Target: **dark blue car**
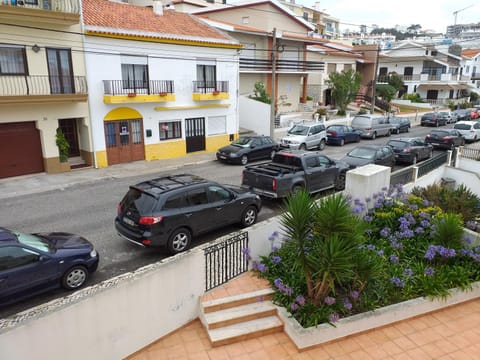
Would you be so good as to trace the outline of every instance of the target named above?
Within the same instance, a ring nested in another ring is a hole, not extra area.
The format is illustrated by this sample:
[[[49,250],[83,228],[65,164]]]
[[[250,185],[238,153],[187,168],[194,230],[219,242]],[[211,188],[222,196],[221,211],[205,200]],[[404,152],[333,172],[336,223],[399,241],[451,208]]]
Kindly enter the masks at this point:
[[[327,135],[327,144],[337,144],[342,146],[346,143],[351,142],[360,142],[361,132],[357,130],[354,130],[351,126],[343,125],[332,125],[327,127],[326,131]]]
[[[0,227],[0,305],[5,305],[24,298],[56,288],[62,287],[69,290],[77,289],[83,286],[92,272],[96,271],[99,261],[99,257],[91,242],[78,235],[61,232],[27,234],[10,230]]]

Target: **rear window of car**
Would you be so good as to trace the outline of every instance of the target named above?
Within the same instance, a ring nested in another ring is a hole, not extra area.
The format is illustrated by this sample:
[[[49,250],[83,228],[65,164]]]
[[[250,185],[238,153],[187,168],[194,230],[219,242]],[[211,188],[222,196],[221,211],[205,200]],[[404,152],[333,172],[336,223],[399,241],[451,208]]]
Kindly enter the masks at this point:
[[[343,132],[343,128],[342,126],[338,126],[332,125],[327,128],[327,131],[330,131]]]
[[[387,143],[387,145],[391,146],[395,148],[400,148],[402,149],[408,147],[410,144],[408,142],[402,141],[392,140]]]
[[[450,135],[450,133],[446,131],[436,130],[432,131],[431,132],[432,135],[441,136],[446,136]]]
[[[132,208],[136,209],[140,214],[143,214],[151,212],[157,202],[157,201],[154,197],[134,188],[130,188],[130,189],[127,193],[122,200],[121,204],[123,209],[127,209]]]
[[[456,125],[455,123],[454,129],[461,130],[469,130],[471,129],[471,125],[469,124],[465,124],[457,123]]]

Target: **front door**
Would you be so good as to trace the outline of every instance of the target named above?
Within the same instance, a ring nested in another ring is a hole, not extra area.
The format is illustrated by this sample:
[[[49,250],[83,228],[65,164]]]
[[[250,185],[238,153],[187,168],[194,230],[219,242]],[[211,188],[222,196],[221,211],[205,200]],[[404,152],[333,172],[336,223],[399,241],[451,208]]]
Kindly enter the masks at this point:
[[[59,127],[63,133],[69,145],[69,157],[73,157],[80,156],[80,151],[79,147],[78,140],[77,128],[76,119],[59,119]]]
[[[141,119],[127,119],[129,120],[107,121],[104,122],[104,126],[107,152],[107,159],[109,165],[134,161],[145,159],[145,153],[143,137],[143,127]]]
[[[57,49],[47,48],[46,50],[47,54],[48,68],[51,91],[51,94],[71,94],[75,93],[73,74],[70,50],[68,49]]]
[[[187,153],[205,150],[205,118],[192,118],[190,119],[185,119],[186,143],[186,151]]]

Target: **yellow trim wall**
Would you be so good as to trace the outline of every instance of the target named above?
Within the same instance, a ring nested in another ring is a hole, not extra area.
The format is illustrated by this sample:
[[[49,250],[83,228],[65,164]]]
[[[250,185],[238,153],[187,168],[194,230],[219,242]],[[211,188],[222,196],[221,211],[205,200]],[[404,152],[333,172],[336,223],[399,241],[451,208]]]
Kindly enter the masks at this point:
[[[108,167],[108,163],[106,150],[101,150],[103,151],[97,151],[95,156],[97,164],[96,163],[97,168],[101,168]]]

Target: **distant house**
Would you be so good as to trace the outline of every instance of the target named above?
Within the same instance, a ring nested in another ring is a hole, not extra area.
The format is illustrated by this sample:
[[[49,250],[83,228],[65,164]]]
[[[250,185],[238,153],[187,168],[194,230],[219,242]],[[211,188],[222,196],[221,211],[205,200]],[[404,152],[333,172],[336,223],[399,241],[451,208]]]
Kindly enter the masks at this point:
[[[93,153],[88,102],[88,93],[83,52],[80,11],[80,0],[60,1],[3,1],[0,5],[0,172],[0,178],[10,177],[41,172],[56,173],[70,171],[70,162],[74,160],[88,165],[93,163]],[[68,162],[61,162],[59,150],[56,144],[57,128],[62,131],[69,145]]]
[[[470,77],[470,81],[471,85],[475,90],[473,90],[480,94],[480,49],[467,49],[463,50],[461,54],[464,59],[463,72],[462,72],[464,76]]]
[[[152,160],[176,157],[199,151],[213,151],[229,142],[238,134],[238,52],[241,48],[239,42],[191,15],[177,12],[157,1],[148,7],[104,0],[83,0],[83,12],[85,39],[85,56],[88,75],[90,110],[92,115],[93,139],[97,167],[138,160]]]
[[[468,94],[471,87],[469,83],[470,77],[463,75],[461,71],[462,67],[462,57],[440,49],[434,45],[416,43],[412,41],[402,43],[398,46],[382,53],[379,59],[377,78],[377,83],[387,83],[389,74],[394,73],[400,75],[404,83],[404,89],[399,93],[416,93],[427,102],[433,105],[445,105],[450,102],[457,103],[462,102],[468,99]]]

